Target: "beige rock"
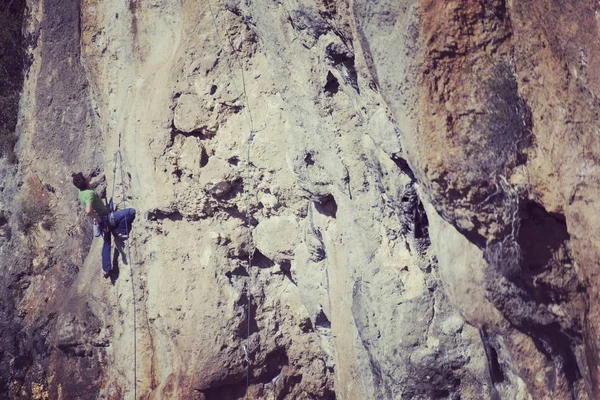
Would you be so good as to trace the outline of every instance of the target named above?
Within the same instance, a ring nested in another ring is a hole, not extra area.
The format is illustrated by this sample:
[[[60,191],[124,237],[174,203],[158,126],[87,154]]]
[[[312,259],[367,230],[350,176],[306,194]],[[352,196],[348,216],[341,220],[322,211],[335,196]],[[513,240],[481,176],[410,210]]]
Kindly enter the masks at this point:
[[[202,100],[197,96],[193,94],[182,94],[177,101],[177,104],[174,111],[174,124],[175,128],[183,132],[189,133],[200,129],[205,116],[201,114],[205,108],[202,103]]]
[[[281,217],[276,216],[260,222],[254,231],[254,239],[256,247],[268,258],[276,262],[288,261],[292,259],[293,253],[298,241],[300,228],[295,216]]]
[[[0,371],[11,371],[10,392],[30,399],[34,391],[54,398],[253,399],[456,399],[592,399],[598,382],[598,254],[597,98],[600,91],[597,20],[590,2],[413,1],[197,2],[95,1],[67,2],[59,7],[47,0],[28,3],[31,17],[27,29],[37,41],[20,104],[18,167],[0,166],[0,203],[8,207],[0,255],[0,296],[8,302],[0,310],[3,359]],[[112,284],[100,278],[100,241],[92,241],[68,178],[72,171],[94,169],[108,171],[108,187],[117,182],[114,196],[139,210],[131,237],[131,259],[119,258],[119,276]],[[57,227],[30,237],[14,233],[13,199],[36,188],[51,199]],[[112,176],[116,150],[123,156],[122,176]],[[254,244],[258,252],[250,269],[248,259]]]

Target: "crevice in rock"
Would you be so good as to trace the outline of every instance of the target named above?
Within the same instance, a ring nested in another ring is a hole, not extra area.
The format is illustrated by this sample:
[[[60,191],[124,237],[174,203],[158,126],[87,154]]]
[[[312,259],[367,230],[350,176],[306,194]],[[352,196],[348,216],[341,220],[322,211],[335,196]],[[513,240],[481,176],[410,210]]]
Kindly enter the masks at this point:
[[[355,65],[355,57],[352,51],[348,47],[347,45],[340,43],[332,43],[326,47],[326,56],[329,60],[329,64],[336,68],[341,72],[345,82],[351,86],[360,94],[360,89],[358,83],[358,76]]]
[[[179,221],[183,220],[183,215],[177,210],[168,210],[154,209],[148,211],[147,216],[148,220],[153,221],[159,221],[167,219],[173,221]]]
[[[177,129],[173,126],[171,134],[172,138],[175,138],[178,134],[187,137],[196,137],[202,140],[207,140],[212,138],[217,134],[214,131],[203,128],[196,129],[188,132],[185,132]]]
[[[406,186],[398,207],[398,211],[403,234],[410,234],[414,237],[416,249],[419,253],[424,253],[431,244],[429,234],[429,221],[423,205],[413,184],[412,183]]]
[[[57,345],[59,349],[70,356],[75,357],[91,357],[92,355],[91,350],[87,349],[82,343],[76,342],[71,343],[61,343]]]
[[[492,387],[497,384],[504,382],[505,377],[498,359],[498,354],[496,350],[490,342],[487,332],[483,329],[479,329],[480,338],[481,338],[486,356],[488,370]]]
[[[406,159],[402,157],[397,153],[393,153],[391,157],[392,161],[397,165],[402,172],[408,176],[413,181],[415,181],[415,176]]]
[[[237,335],[239,338],[244,340],[248,338],[248,300],[247,293],[243,292],[239,298],[236,303],[236,306],[241,308],[243,311],[243,315],[237,328]],[[258,324],[256,318],[257,314],[258,306],[255,301],[250,300],[250,336],[259,331]],[[252,354],[249,356],[252,358]]]
[[[310,246],[309,250],[310,252],[310,260],[315,263],[321,262],[322,261],[327,258],[327,254],[325,248],[325,247],[320,238],[316,238],[320,242],[318,246]]]
[[[190,131],[183,131],[179,129],[175,126],[175,122],[174,118],[171,122],[170,133],[170,140],[165,149],[166,154],[167,149],[171,148],[175,142],[175,138],[180,135],[186,137],[195,137],[201,140],[209,140],[213,138],[216,134],[216,129],[209,129],[206,125]]]
[[[414,233],[415,239],[423,239],[427,241],[427,247],[429,244],[429,222],[423,205],[421,201],[419,200],[416,208],[414,222]]]

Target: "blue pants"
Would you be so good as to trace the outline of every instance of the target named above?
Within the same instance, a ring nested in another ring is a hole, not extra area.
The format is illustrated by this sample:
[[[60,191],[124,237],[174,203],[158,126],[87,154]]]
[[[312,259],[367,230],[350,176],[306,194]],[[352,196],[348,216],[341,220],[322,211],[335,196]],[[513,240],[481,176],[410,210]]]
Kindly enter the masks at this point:
[[[111,233],[120,235],[124,237],[129,235],[131,231],[131,225],[135,219],[136,211],[132,208],[129,208],[113,212],[114,223],[114,227],[109,227],[108,232],[103,232],[103,239],[104,241],[102,249],[102,267],[105,272],[109,272],[111,269],[111,259],[110,255],[111,251]]]

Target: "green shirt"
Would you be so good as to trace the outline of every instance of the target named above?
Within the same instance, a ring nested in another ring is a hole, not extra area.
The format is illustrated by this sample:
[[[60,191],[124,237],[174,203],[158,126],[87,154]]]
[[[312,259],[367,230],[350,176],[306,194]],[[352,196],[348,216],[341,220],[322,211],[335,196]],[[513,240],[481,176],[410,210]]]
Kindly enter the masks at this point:
[[[100,216],[104,215],[108,213],[107,209],[103,202],[93,189],[89,189],[87,190],[79,191],[78,196],[79,200],[85,209],[87,203],[91,203],[92,208],[97,215]]]

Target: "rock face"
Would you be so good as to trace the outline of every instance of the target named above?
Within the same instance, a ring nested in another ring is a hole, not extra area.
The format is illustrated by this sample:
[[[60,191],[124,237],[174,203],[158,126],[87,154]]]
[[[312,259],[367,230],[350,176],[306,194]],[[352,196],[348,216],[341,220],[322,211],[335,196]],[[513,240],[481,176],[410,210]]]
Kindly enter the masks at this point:
[[[2,162],[0,261],[2,282],[0,388],[8,399],[591,399],[600,397],[599,231],[600,215],[597,137],[600,84],[600,23],[598,5],[582,1],[419,0],[198,1],[30,0],[24,32],[31,38],[31,58],[21,97],[15,165]],[[91,228],[77,202],[70,172],[106,172],[108,197],[138,210],[129,246],[115,253],[112,280],[101,279],[99,240],[91,240]]]

